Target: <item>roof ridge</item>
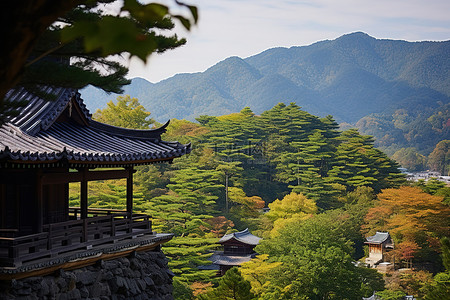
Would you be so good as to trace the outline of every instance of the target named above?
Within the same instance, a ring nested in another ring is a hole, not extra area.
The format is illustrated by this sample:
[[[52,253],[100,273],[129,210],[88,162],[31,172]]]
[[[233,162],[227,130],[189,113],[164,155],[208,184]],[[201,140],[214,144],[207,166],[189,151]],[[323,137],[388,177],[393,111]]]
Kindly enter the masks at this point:
[[[43,117],[42,120],[42,125],[39,131],[35,132],[33,132],[33,135],[40,131],[41,130],[46,130],[51,127],[56,120],[61,114],[65,109],[74,96],[76,96],[77,90],[71,89],[65,89],[60,97],[56,100],[55,101],[56,106],[53,111],[49,111],[44,119]],[[60,102],[59,104],[58,106],[58,102]]]
[[[11,90],[7,95],[7,100],[12,101],[10,102],[25,100],[28,102],[23,108],[17,117],[12,118],[8,123],[10,123],[18,127],[24,132],[32,136],[34,136],[42,130],[48,129],[60,115],[64,110],[69,102],[78,91],[74,89],[57,87],[41,85],[36,87],[36,91],[30,91],[22,87],[19,87]],[[48,95],[46,100],[43,94]],[[56,99],[49,99],[53,97]]]
[[[234,232],[233,234],[234,236],[238,236],[240,237],[248,234],[252,234],[250,233],[248,228],[245,229],[245,230],[238,232]]]

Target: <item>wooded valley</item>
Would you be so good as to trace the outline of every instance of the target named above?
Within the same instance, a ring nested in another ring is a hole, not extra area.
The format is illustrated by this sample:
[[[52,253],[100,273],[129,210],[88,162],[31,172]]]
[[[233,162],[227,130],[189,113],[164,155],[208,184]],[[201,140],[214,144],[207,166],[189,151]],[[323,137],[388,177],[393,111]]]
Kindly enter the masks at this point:
[[[193,143],[191,155],[175,160],[172,165],[162,164],[139,167],[135,175],[134,210],[151,215],[155,231],[175,233],[175,237],[162,248],[174,273],[174,295],[176,299],[213,299],[231,292],[240,294],[239,299],[359,299],[370,296],[375,291],[383,291],[387,300],[390,295],[408,294],[435,300],[433,293],[448,292],[449,264],[448,244],[450,211],[449,206],[450,188],[436,180],[412,184],[407,182],[398,169],[399,165],[375,147],[373,138],[359,133],[355,128],[341,131],[331,115],[320,119],[293,104],[279,104],[257,116],[247,107],[240,112],[219,116],[201,116],[194,122],[172,119],[163,140],[176,140],[183,143]],[[263,239],[256,248],[259,256],[238,269],[231,269],[223,278],[215,277],[216,271],[198,269],[211,262],[207,259],[218,246],[217,240],[225,234],[247,228]],[[401,267],[413,265],[414,269],[401,274],[382,275],[375,270],[359,266],[356,262],[363,261],[368,252],[363,240],[377,231],[389,231],[394,241],[396,249],[388,254]],[[144,129],[157,124],[150,118],[150,113],[134,98],[123,96],[103,110],[98,110],[93,117],[99,121],[122,127]],[[125,182],[117,180],[90,182],[89,189],[89,207],[119,209],[125,206]],[[79,205],[78,187],[71,185],[70,206]],[[264,206],[270,208],[269,212],[263,213]]]

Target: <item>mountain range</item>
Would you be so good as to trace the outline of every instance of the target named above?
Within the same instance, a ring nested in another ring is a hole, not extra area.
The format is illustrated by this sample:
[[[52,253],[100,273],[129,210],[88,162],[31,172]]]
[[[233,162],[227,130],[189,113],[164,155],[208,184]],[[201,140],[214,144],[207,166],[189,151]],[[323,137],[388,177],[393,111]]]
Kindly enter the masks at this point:
[[[427,154],[440,139],[447,138],[449,133],[450,74],[450,41],[438,42],[410,42],[397,40],[377,39],[359,31],[342,36],[334,40],[321,41],[308,46],[269,49],[248,58],[230,57],[199,73],[179,74],[157,83],[151,83],[141,78],[134,78],[129,86],[125,86],[124,93],[137,98],[144,107],[152,113],[152,117],[161,122],[171,118],[192,120],[201,115],[221,115],[239,111],[248,105],[257,115],[280,102],[288,103],[294,102],[310,113],[320,116],[332,115],[343,128],[358,126],[362,131],[375,135],[381,147],[394,151],[402,147],[414,147]],[[429,128],[436,131],[424,141],[415,142],[414,137],[407,138],[408,123],[397,128],[394,122],[409,120],[415,122],[428,119],[437,115],[439,120]],[[92,86],[80,91],[91,111],[105,107],[107,102],[115,99],[117,95],[108,95]],[[387,131],[400,130],[393,138]]]

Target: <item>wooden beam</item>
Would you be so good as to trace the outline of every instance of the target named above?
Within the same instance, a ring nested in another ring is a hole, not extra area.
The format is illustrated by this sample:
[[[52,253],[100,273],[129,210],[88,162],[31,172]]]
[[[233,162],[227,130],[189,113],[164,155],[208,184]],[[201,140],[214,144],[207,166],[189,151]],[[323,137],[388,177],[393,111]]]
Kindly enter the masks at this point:
[[[61,183],[80,182],[83,180],[87,181],[104,180],[117,179],[128,178],[129,174],[128,170],[114,170],[92,171],[88,171],[87,168],[83,168],[86,170],[85,173],[81,172],[55,173],[51,173],[43,174],[42,180],[43,184],[56,184]]]

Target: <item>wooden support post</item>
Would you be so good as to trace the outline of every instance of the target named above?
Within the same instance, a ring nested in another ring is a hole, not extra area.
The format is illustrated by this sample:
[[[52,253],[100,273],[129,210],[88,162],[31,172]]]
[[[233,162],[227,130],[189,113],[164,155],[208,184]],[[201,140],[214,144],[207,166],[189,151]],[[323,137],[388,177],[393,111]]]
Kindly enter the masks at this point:
[[[64,221],[68,221],[70,219],[69,212],[69,183],[67,182],[65,183],[64,184],[64,213],[65,217]],[[67,167],[67,173],[69,173],[69,169]]]
[[[43,196],[42,175],[42,170],[38,170],[37,172],[36,185],[36,232],[39,233],[43,231]]]
[[[82,179],[80,183],[80,213],[81,219],[86,219],[88,214],[88,182],[86,178],[87,169],[83,168],[80,172],[84,173],[83,174]]]
[[[128,173],[127,182],[126,204],[126,207],[128,218],[131,219],[133,210],[133,174],[134,172],[133,167],[128,167],[130,168],[127,168]]]
[[[48,233],[47,246],[47,250],[51,250],[52,248],[52,226],[53,228],[52,224],[48,224]]]
[[[88,240],[88,224],[87,219],[84,219],[83,222],[83,227],[82,231],[83,229],[82,236],[82,242],[87,242]]]
[[[114,220],[114,216],[112,215],[110,215],[110,220],[111,232],[111,236],[115,236],[116,234],[115,224]]]
[[[19,259],[19,253],[18,249],[16,245],[15,245],[8,247],[8,258],[13,259],[15,261],[18,257]]]

